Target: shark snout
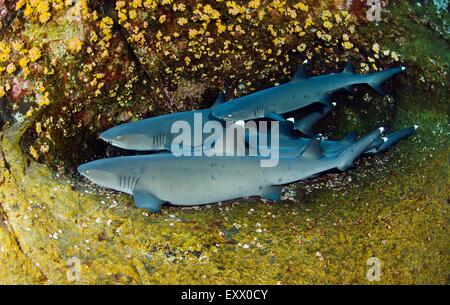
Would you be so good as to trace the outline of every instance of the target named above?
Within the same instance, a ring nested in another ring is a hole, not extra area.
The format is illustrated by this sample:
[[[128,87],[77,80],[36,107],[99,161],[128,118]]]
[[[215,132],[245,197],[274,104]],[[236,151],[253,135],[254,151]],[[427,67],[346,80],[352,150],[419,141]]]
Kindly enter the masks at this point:
[[[78,173],[84,176],[87,176],[89,173],[89,166],[86,164],[81,164],[83,165],[79,165],[77,168]]]
[[[105,131],[101,133],[100,132],[99,138],[104,141],[110,143],[113,141],[114,137],[113,133],[109,130],[108,130],[106,131]]]

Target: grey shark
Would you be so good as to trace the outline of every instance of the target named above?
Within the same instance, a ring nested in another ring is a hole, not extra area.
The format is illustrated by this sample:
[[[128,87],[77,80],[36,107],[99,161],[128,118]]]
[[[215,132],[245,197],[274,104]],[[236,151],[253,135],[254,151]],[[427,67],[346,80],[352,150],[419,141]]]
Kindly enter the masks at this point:
[[[213,109],[225,101],[225,95],[220,93],[213,106],[207,109],[181,112],[154,117],[124,124],[113,127],[100,134],[100,138],[114,146],[125,149],[140,151],[159,151],[163,150],[170,151],[174,138],[178,135],[175,133],[171,133],[171,129],[174,123],[182,121],[187,122],[190,126],[194,126],[194,119],[196,114],[201,114],[202,122],[202,126],[211,119],[211,113]],[[199,146],[203,144],[199,142]]]
[[[167,202],[180,206],[187,206],[207,204],[251,196],[256,196],[275,201],[280,200],[282,186],[334,168],[344,171],[351,167],[354,160],[369,148],[373,142],[378,140],[382,134],[382,129],[378,129],[352,144],[338,155],[331,158],[324,156],[319,139],[312,140],[301,154],[291,157],[281,157],[276,167],[266,168],[260,166],[261,156],[205,157],[177,157],[168,153],[163,153],[151,155],[129,156],[97,160],[78,166],[78,172],[96,184],[132,195],[137,207],[147,209],[154,212],[160,211],[161,205]]]
[[[405,67],[396,67],[383,71],[366,74],[356,74],[352,64],[348,63],[343,72],[335,74],[331,74],[314,77],[308,77],[306,73],[306,66],[307,62],[304,62],[291,81],[285,84],[260,91],[229,101],[218,106],[212,112],[213,116],[219,119],[229,121],[252,120],[262,118],[270,118],[276,120],[284,120],[283,114],[291,112],[309,105],[318,102],[330,107],[331,94],[342,89],[351,90],[353,85],[362,84],[367,84],[380,94],[384,95],[381,85],[386,81],[395,75],[405,70]]]
[[[315,135],[311,138],[305,138],[300,136],[295,133],[295,129],[300,125],[304,126],[308,130],[312,130],[312,126],[323,116],[318,112],[313,112],[305,117],[306,119],[301,123],[302,120],[293,122],[291,121],[279,122],[278,146],[281,155],[290,156],[301,154],[304,149],[316,138],[322,138],[320,145],[324,156],[329,157],[335,157],[354,143],[357,138],[357,134],[355,130],[339,141],[335,141],[323,139],[321,134]],[[419,126],[415,125],[412,127],[408,127],[391,133],[379,138],[372,143],[363,154],[378,154],[384,152],[400,141],[412,135]],[[257,135],[251,135],[247,134],[245,139],[248,144],[254,143],[258,143],[257,149],[262,148],[257,139],[252,139],[252,137],[260,137],[267,138],[267,146],[272,146],[272,134],[259,131]],[[383,127],[380,127],[383,133],[385,131]]]

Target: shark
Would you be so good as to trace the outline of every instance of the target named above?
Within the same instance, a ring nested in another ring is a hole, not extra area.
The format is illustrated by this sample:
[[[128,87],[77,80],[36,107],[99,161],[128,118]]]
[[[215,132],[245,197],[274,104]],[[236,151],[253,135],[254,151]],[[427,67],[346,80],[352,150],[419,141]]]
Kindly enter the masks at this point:
[[[139,151],[170,151],[173,141],[178,134],[170,132],[176,122],[187,122],[190,126],[194,126],[194,121],[196,116],[202,119],[201,126],[213,118],[211,114],[215,107],[225,102],[225,94],[221,92],[212,106],[206,109],[173,113],[145,119],[135,122],[131,122],[119,125],[106,130],[99,135],[99,138],[107,142],[112,145],[123,149]],[[197,146],[200,146],[204,143],[200,142]],[[194,142],[191,146],[195,147]]]
[[[356,141],[357,137],[356,131],[351,132],[341,140],[337,141],[331,141],[321,135],[323,134],[316,134],[313,130],[314,125],[320,120],[324,118],[337,104],[333,102],[331,107],[324,106],[322,111],[314,111],[299,119],[294,117],[278,122],[279,126],[279,133],[276,135],[270,132],[258,130],[258,134],[245,134],[245,141],[251,148],[254,142],[258,144],[252,148],[255,150],[265,149],[274,145],[277,145],[280,153],[286,155],[295,155],[301,153],[315,138],[319,138],[323,139],[320,143],[324,155],[330,157],[336,156]],[[400,141],[412,135],[419,127],[417,124],[412,127],[407,127],[390,133],[376,140],[372,144],[363,154],[379,154],[386,151],[391,147]],[[262,146],[257,140],[258,136],[266,139],[266,145]],[[278,137],[276,142],[272,141],[273,135]],[[299,131],[305,136],[299,136],[297,131]],[[379,127],[385,132],[384,127]]]
[[[286,156],[291,156],[301,154],[310,144],[316,138],[321,138],[320,144],[323,155],[330,158],[337,156],[350,146],[356,141],[357,137],[356,131],[353,131],[339,141],[328,140],[320,134],[318,134],[311,138],[299,137],[295,132],[291,122],[280,122],[278,141],[277,141],[280,154]],[[415,125],[412,127],[408,127],[395,131],[394,131],[379,138],[372,143],[363,154],[379,154],[386,151],[393,146],[402,140],[407,138],[413,134],[419,127],[419,125]],[[267,138],[268,148],[272,145],[271,137],[274,136],[269,133],[262,135]],[[255,140],[250,139],[255,135],[246,135],[246,141],[249,145],[252,143],[257,143]],[[255,149],[257,151],[262,148],[266,150],[265,146],[258,145]],[[384,127],[380,127],[384,134],[385,130]],[[261,136],[259,132],[257,136]]]
[[[260,167],[261,156],[215,156],[211,157],[199,156],[175,156],[169,153],[163,153],[148,155],[128,156],[95,160],[81,165],[77,169],[79,173],[97,185],[132,195],[136,206],[154,212],[159,212],[163,203],[170,203],[176,206],[188,206],[209,204],[246,197],[255,196],[274,201],[280,201],[283,186],[335,168],[344,171],[353,166],[353,162],[375,142],[379,140],[383,132],[383,128],[379,128],[350,145],[336,156],[328,157],[324,155],[321,145],[321,139],[317,138],[310,142],[301,154],[281,157],[276,167]]]
[[[307,61],[305,61],[295,74],[291,81],[282,85],[255,92],[251,94],[231,100],[218,106],[213,110],[212,115],[219,119],[227,121],[244,121],[264,118],[268,118],[281,121],[285,120],[283,115],[307,106],[314,103],[321,103],[330,108],[331,100],[331,94],[343,89],[352,91],[354,85],[363,84],[367,84],[378,93],[382,95],[385,94],[381,86],[384,82],[407,69],[404,67],[396,67],[381,71],[365,74],[357,74],[353,65],[350,61],[341,73],[335,73],[312,77],[308,77],[307,72]]]

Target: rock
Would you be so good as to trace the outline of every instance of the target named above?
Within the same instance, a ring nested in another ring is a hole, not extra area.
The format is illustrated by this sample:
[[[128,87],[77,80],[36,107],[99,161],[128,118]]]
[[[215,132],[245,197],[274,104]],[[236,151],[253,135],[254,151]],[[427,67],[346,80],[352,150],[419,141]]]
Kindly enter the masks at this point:
[[[405,44],[395,43],[397,28],[359,24],[353,17],[323,4],[296,7],[276,2],[265,6],[255,0],[248,4],[209,1],[183,9],[182,3],[144,1],[134,9],[129,1],[116,10],[117,2],[80,0],[47,9],[51,16],[25,13],[26,5],[11,19],[12,9],[3,20],[1,55],[0,90],[2,126],[0,153],[0,283],[83,284],[125,283],[162,284],[166,283],[231,284],[367,283],[367,260],[374,256],[383,262],[380,283],[447,283],[448,213],[446,182],[448,172],[448,94],[445,88],[448,47],[440,35],[410,31],[409,5],[397,4],[389,18],[404,27]],[[420,123],[419,134],[387,154],[362,159],[357,169],[344,174],[330,174],[288,187],[282,203],[270,204],[252,198],[210,206],[185,209],[167,206],[157,215],[135,208],[128,196],[98,188],[70,173],[81,162],[108,155],[107,145],[97,140],[97,132],[121,122],[168,112],[209,106],[217,92],[225,89],[229,97],[240,96],[287,80],[306,57],[311,59],[311,73],[335,72],[352,56],[362,72],[397,64],[404,58],[410,72],[387,86],[392,98],[363,98],[372,91],[361,89],[351,101],[345,94],[336,95],[339,108],[317,128],[337,138],[354,129],[363,133],[383,124],[398,128]],[[417,54],[436,54],[434,66],[417,62]],[[374,39],[380,46],[379,55],[373,52]],[[416,75],[426,75],[427,84],[418,81]],[[332,21],[332,28],[324,27],[324,20]],[[431,83],[435,92],[426,90]],[[417,39],[407,39],[414,32]]]

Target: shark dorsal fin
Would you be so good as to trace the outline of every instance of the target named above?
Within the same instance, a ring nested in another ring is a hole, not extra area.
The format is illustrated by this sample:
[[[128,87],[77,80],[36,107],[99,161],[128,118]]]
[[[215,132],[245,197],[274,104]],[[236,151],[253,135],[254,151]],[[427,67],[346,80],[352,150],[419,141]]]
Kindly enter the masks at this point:
[[[223,103],[224,103],[226,98],[225,97],[225,93],[222,91],[221,91],[218,96],[211,108],[214,108]]]
[[[320,145],[321,139],[319,138],[315,138],[317,139],[312,140],[310,144],[308,146],[304,151],[302,155],[302,157],[311,158],[320,158],[323,154],[322,155],[322,150]]]
[[[304,80],[308,78],[307,71],[307,66],[308,62],[306,59],[301,65],[297,71],[296,72],[292,80],[293,81],[299,81]]]
[[[351,61],[349,61],[343,71],[343,73],[350,74],[356,74],[356,71],[354,66]]]

